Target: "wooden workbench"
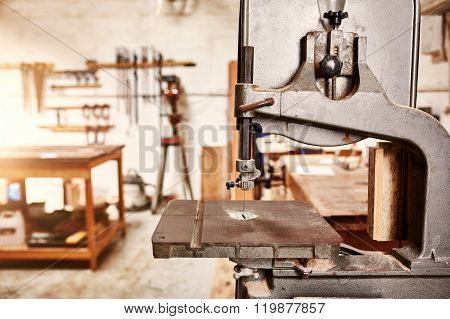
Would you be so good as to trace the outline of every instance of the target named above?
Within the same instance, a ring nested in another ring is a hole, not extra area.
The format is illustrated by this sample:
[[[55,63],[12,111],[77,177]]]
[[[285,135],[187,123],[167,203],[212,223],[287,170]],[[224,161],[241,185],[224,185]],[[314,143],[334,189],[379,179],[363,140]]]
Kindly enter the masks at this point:
[[[364,164],[354,170],[347,170],[334,162],[336,156],[328,155],[288,155],[282,157],[281,160],[285,166],[285,175],[287,194],[287,199],[305,201],[315,208],[338,232],[343,238],[345,243],[360,249],[388,251],[399,244],[395,242],[375,242],[367,234],[368,190],[368,169]],[[313,171],[320,171],[319,167],[323,167],[325,172],[330,170],[334,173],[330,176],[313,175]],[[303,175],[297,174],[300,167],[310,167],[312,175]]]
[[[34,146],[28,147],[0,148],[0,177],[20,182],[22,195],[20,202],[7,205],[15,205],[14,209],[19,209],[24,212],[27,208],[25,185],[25,178],[62,178],[66,180],[74,178],[82,178],[85,182],[86,207],[85,212],[87,239],[87,247],[73,248],[60,247],[56,248],[31,248],[27,247],[19,248],[14,247],[8,248],[0,247],[0,260],[88,260],[92,270],[97,269],[97,260],[99,256],[108,246],[115,237],[120,233],[124,236],[126,232],[124,202],[122,184],[122,146]],[[118,190],[119,200],[118,204],[119,214],[119,219],[111,223],[106,230],[96,234],[95,229],[94,205],[91,169],[108,161],[117,161]]]

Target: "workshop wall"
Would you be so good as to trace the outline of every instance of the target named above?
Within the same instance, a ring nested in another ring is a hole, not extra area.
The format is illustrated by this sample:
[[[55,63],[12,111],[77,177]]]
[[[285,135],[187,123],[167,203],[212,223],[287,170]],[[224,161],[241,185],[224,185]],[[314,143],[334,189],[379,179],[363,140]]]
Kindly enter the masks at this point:
[[[9,0],[0,5],[0,62],[52,62],[58,69],[83,68],[85,58],[101,61],[114,61],[115,48],[120,45],[138,49],[141,45],[152,46],[164,53],[167,58],[196,61],[199,66],[191,69],[166,69],[167,73],[175,73],[180,76],[188,94],[195,94],[187,98],[190,108],[189,123],[194,133],[194,140],[189,147],[195,194],[199,195],[200,167],[200,152],[203,145],[225,145],[226,133],[223,128],[216,134],[197,135],[201,126],[220,127],[226,125],[228,73],[227,66],[229,61],[236,58],[238,15],[239,0],[198,0],[198,5],[193,13],[185,16],[169,15],[166,11],[156,12],[157,0],[101,0],[91,1],[61,0],[57,1],[49,0],[32,1],[22,0]],[[116,87],[114,71],[100,72],[101,89],[80,91],[70,90],[55,92],[48,90],[46,106],[109,103],[114,111],[113,117],[116,127],[107,137],[107,142],[113,144],[126,144],[124,168],[140,168],[148,182],[156,183],[156,172],[159,162],[158,137],[153,130],[146,130],[144,142],[137,128],[128,129],[128,121],[123,112],[123,105],[114,98]],[[38,128],[38,124],[55,122],[54,114],[29,116],[22,112],[22,85],[19,71],[1,71],[0,72],[0,145],[61,144],[85,144],[85,134],[59,134]],[[443,113],[448,104],[448,92],[435,92],[437,88],[448,86],[449,81],[445,64],[432,65],[430,56],[421,56],[418,105],[423,106],[433,106],[433,111],[441,116],[444,124],[449,130],[450,126],[449,116]],[[158,106],[147,104],[143,108],[141,103],[141,124],[158,128]],[[96,185],[103,185],[105,189],[116,182],[109,177],[109,166],[95,173]],[[169,169],[170,175],[166,185],[176,184],[180,179],[171,165]],[[142,152],[142,143],[156,145],[153,151]],[[200,94],[212,94],[215,96],[204,96]],[[208,128],[202,132],[212,132]]]
[[[0,62],[52,62],[58,69],[83,68],[85,58],[108,62],[114,62],[115,48],[120,45],[138,49],[144,45],[158,49],[168,58],[180,60],[193,60],[199,65],[195,68],[183,69],[166,69],[166,73],[174,73],[180,76],[188,94],[193,93],[188,99],[190,110],[189,124],[196,134],[204,123],[216,127],[226,125],[228,74],[227,65],[230,60],[235,59],[237,50],[238,0],[199,0],[195,11],[185,16],[170,15],[164,9],[159,15],[156,11],[157,0],[104,0],[88,1],[66,0],[55,1],[51,0],[30,1],[24,0],[11,0],[0,6],[0,37],[1,41]],[[144,153],[145,157],[139,156],[143,141],[139,136],[139,130],[135,127],[130,129],[122,108],[114,97],[116,90],[115,71],[100,72],[101,89],[91,90],[68,90],[57,92],[48,90],[46,106],[106,103],[111,104],[116,128],[106,137],[109,144],[127,144],[124,154],[124,168],[144,168],[146,180],[155,184],[159,157],[157,150]],[[22,84],[19,71],[0,71],[0,78],[0,145],[85,144],[85,134],[60,134],[37,128],[38,124],[56,121],[54,113],[41,116],[22,114]],[[204,145],[225,145],[227,133],[222,129],[217,136],[210,134],[202,138],[195,134],[193,143],[189,146],[195,194],[199,194],[200,149]],[[141,102],[141,124],[158,128],[158,106],[147,104],[143,107]],[[97,180],[105,187],[112,183],[107,167],[95,174]],[[146,144],[159,145],[159,137],[153,134],[154,130],[146,130]],[[180,179],[171,165],[168,169],[171,173],[166,186],[176,184]]]

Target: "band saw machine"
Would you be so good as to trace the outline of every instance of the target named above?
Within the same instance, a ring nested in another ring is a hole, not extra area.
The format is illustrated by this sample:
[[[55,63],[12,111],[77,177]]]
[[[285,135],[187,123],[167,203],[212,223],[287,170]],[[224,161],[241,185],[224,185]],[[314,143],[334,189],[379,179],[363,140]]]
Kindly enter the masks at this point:
[[[227,187],[237,187],[245,191],[252,189],[260,176],[253,157],[253,133],[260,132],[281,135],[302,143],[324,147],[352,144],[370,137],[401,145],[407,151],[408,187],[404,191],[405,232],[401,246],[388,254],[377,252],[362,252],[342,244],[341,237],[313,208],[303,202],[291,201],[249,201],[243,211],[243,203],[238,201],[174,201],[168,205],[153,236],[153,249],[155,258],[228,258],[235,263],[236,298],[340,297],[387,298],[450,298],[450,137],[445,128],[433,117],[416,109],[420,9],[419,0],[241,0],[240,16],[238,82],[236,89],[236,115],[240,139],[236,168],[240,175],[238,179],[227,183]]]

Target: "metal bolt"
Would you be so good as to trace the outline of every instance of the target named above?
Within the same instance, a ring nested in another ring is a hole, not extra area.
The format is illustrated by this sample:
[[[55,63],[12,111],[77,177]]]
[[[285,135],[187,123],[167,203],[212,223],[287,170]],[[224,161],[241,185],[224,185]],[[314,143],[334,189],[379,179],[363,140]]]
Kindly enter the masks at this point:
[[[320,64],[321,70],[325,77],[330,78],[336,76],[338,76],[341,72],[343,64],[342,63],[337,56],[335,56],[327,55],[321,62]]]

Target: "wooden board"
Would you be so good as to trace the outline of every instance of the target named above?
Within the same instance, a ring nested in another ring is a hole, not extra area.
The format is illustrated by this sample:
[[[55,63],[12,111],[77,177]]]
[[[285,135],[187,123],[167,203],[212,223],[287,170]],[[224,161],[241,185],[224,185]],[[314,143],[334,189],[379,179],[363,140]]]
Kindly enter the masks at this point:
[[[92,251],[85,247],[54,247],[30,248],[26,246],[20,247],[8,247],[0,246],[0,260],[60,260],[90,260],[92,256]],[[100,255],[106,248],[111,241],[116,238],[120,231],[125,228],[124,222],[114,222],[105,230],[96,236],[97,248],[95,255]]]
[[[425,55],[431,55],[433,63],[440,63],[446,60],[445,43],[445,38],[441,35],[443,35],[445,20],[442,15],[434,15],[428,17],[422,21],[422,28],[421,53]]]
[[[48,125],[42,125],[38,127],[44,129],[48,129],[56,133],[78,133],[95,132],[97,131],[105,133],[114,128],[114,125],[91,126],[85,125],[66,125],[62,126]]]
[[[346,170],[333,162],[334,157],[329,155],[288,155],[281,158],[286,168],[286,186],[288,194],[288,199],[302,200],[313,206],[319,213],[322,217],[341,216],[360,216],[367,215],[367,201],[368,197],[367,188],[367,169],[364,165],[354,170]],[[296,173],[296,168],[300,166],[309,167],[315,167],[319,166],[328,167],[333,171],[334,176],[314,176],[300,175]]]
[[[421,11],[422,15],[436,15],[445,13],[448,10],[450,10],[450,1],[446,0],[421,0]]]
[[[71,160],[76,161],[81,160],[92,159],[112,152],[121,150],[124,146],[122,145],[111,145],[109,146],[32,146],[10,147],[0,147],[0,160],[6,159],[15,160],[29,159],[34,161],[37,160]],[[47,158],[42,154],[49,154],[51,153],[56,155]]]
[[[402,194],[402,185],[403,175],[402,171],[403,155],[403,148],[392,143],[379,143],[377,147],[370,149],[369,156],[369,188],[368,217],[367,230],[372,239],[379,241],[393,241],[399,239],[401,232],[401,212],[403,199]]]
[[[101,164],[110,160],[118,160],[121,155],[121,150],[124,146],[26,146],[22,147],[8,147],[0,148],[0,177],[17,178],[40,177],[57,177],[68,178],[81,177],[85,178],[89,177],[89,169]]]
[[[226,181],[226,147],[203,147],[202,152],[202,173],[201,196],[201,200],[226,200],[228,195],[225,185]]]

